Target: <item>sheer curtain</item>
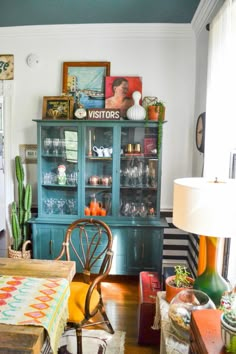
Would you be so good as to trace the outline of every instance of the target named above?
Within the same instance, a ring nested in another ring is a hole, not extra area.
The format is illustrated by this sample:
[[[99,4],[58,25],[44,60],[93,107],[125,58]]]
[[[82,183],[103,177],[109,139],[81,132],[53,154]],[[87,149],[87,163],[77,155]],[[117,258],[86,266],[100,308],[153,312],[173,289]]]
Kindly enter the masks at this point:
[[[218,13],[215,17],[210,26],[209,49],[207,89],[206,120],[205,162],[204,167],[204,176],[211,178],[227,178],[229,175],[230,152],[236,148],[236,99],[235,95],[236,89],[236,12],[236,0],[226,0]],[[231,252],[229,262],[229,268],[228,277],[232,284],[236,284],[236,258],[233,254],[232,250],[236,248],[236,234],[235,238],[231,240]],[[235,202],[235,217],[236,215],[236,200]]]

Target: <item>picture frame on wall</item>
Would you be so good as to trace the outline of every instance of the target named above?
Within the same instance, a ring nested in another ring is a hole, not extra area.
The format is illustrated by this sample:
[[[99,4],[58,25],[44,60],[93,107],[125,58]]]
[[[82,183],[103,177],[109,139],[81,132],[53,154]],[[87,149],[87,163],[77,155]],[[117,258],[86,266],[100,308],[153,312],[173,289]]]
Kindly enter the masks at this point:
[[[105,62],[63,62],[63,85],[62,89],[63,93],[67,95],[71,95],[74,99],[76,105],[82,106],[86,109],[97,108],[105,108],[105,77],[110,75],[110,62],[103,61]]]
[[[21,160],[23,164],[30,164],[37,163],[37,145],[35,144],[22,144],[18,146],[20,147],[19,148]]]
[[[137,76],[138,77],[120,76],[109,76],[111,77],[106,77],[105,82],[105,109],[119,109],[121,117],[126,117],[126,113],[128,109],[134,104],[134,99],[133,101],[132,95],[134,91],[138,91],[142,94],[142,78]]]
[[[14,55],[8,54],[0,54],[0,80],[13,80],[14,78]]]
[[[43,112],[42,117],[43,119],[47,119],[64,120],[73,119],[74,99],[73,97],[65,96],[44,96],[43,99]]]

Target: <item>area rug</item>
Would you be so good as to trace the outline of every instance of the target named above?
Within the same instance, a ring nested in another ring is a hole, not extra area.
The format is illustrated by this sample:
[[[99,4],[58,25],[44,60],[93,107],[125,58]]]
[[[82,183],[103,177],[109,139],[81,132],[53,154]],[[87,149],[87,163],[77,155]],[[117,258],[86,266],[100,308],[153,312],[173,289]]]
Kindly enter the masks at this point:
[[[82,329],[83,343],[83,354],[124,354],[125,332],[121,331],[116,331],[113,335],[103,330],[88,330]],[[59,347],[58,354],[77,354],[76,346],[76,342],[75,331],[72,329],[67,331],[63,334],[61,338]],[[40,352],[43,354],[51,354],[49,343],[45,342],[43,350]]]

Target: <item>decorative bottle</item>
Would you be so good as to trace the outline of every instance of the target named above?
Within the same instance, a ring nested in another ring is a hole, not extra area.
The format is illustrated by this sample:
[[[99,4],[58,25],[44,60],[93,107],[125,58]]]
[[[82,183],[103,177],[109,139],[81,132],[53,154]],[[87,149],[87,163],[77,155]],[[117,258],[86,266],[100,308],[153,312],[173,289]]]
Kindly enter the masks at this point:
[[[141,98],[141,93],[138,91],[134,91],[132,95],[134,101],[134,105],[130,107],[127,111],[127,118],[130,120],[144,120],[146,115],[146,113],[145,108],[140,105],[139,102]]]

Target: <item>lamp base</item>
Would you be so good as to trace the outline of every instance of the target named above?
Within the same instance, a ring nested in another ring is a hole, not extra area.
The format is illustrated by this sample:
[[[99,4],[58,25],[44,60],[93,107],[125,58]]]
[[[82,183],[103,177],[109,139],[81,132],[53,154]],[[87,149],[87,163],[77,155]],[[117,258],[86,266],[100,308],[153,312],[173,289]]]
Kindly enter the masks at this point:
[[[200,276],[195,279],[193,287],[204,292],[209,296],[216,306],[219,306],[221,298],[224,292],[229,290],[229,285],[225,280],[219,273],[215,272],[209,271],[206,269]]]

